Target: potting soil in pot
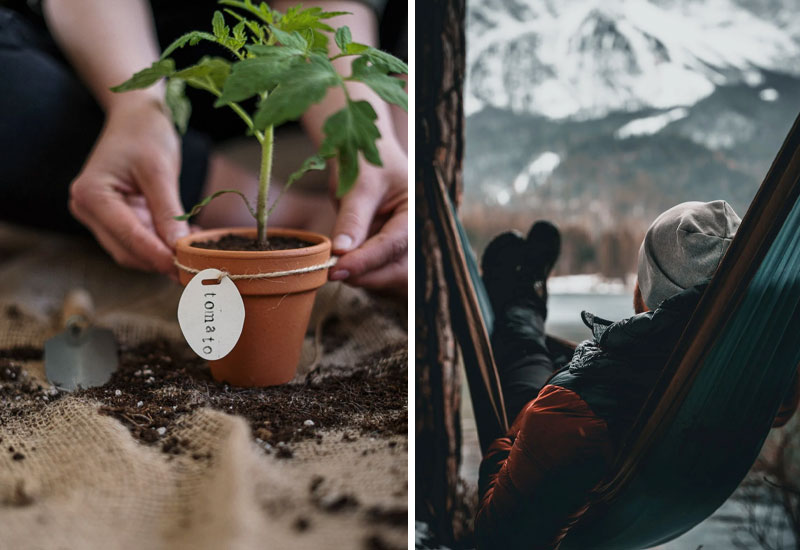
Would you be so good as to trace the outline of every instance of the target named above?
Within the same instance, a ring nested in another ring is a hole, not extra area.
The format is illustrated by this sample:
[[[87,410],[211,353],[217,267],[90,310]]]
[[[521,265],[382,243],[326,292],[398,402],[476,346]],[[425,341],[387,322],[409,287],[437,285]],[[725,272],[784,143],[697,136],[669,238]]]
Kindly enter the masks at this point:
[[[195,242],[191,245],[197,248],[220,250],[243,251],[264,251],[285,250],[303,248],[313,244],[294,237],[274,237],[270,238],[267,248],[260,248],[255,240],[240,235],[228,234],[217,240],[212,240]]]
[[[33,237],[14,248],[0,226],[0,249],[13,251],[0,259],[0,274],[7,283],[0,298],[0,547],[148,548],[405,548],[407,505],[407,343],[405,309],[372,298],[360,291],[344,287],[338,295],[324,287],[317,304],[334,298],[333,313],[322,327],[322,357],[313,369],[314,338],[307,335],[299,376],[284,387],[238,390],[213,381],[205,364],[188,350],[173,319],[180,289],[160,278],[119,270],[91,245]],[[120,367],[106,386],[65,394],[55,391],[43,378],[40,348],[53,331],[51,320],[66,289],[78,283],[88,286],[98,304],[100,323],[113,329],[121,345]]]

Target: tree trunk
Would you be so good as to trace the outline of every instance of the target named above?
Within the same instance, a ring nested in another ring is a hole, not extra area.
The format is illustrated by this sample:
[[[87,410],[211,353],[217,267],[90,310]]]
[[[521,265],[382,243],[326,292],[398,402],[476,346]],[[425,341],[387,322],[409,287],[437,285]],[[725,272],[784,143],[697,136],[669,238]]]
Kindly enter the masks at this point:
[[[439,177],[456,203],[460,200],[464,129],[462,98],[465,67],[464,0],[432,0],[425,2],[417,22],[416,151],[416,359],[416,518],[429,524],[441,544],[453,544],[456,530],[454,525],[461,441],[460,410],[460,386],[456,343],[451,328],[447,287],[445,283],[441,251],[431,217],[434,207],[432,191]]]

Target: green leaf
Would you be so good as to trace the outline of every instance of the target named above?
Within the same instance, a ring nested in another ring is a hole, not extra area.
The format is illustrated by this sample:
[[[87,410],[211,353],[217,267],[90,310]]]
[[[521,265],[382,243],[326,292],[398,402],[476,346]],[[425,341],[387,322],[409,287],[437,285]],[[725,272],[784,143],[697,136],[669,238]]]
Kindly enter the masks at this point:
[[[276,208],[283,195],[293,183],[302,177],[307,172],[313,170],[319,171],[326,169],[326,159],[318,154],[307,158],[299,169],[290,175],[286,183],[268,210],[268,216]]]
[[[213,35],[222,43],[229,35],[230,29],[225,23],[224,15],[219,11],[215,11],[212,20]]]
[[[255,21],[253,21],[246,19],[242,16],[234,11],[226,8],[224,11],[231,16],[235,18],[249,30],[259,42],[264,42],[265,33],[264,28]],[[247,42],[247,37],[242,30],[242,36],[237,36],[237,29],[239,25],[234,28],[234,36],[236,40],[242,39],[243,45]]]
[[[258,56],[273,56],[277,55],[294,56],[300,56],[305,58],[307,52],[303,49],[284,45],[280,46],[278,45],[256,44],[254,45],[248,45],[247,50],[252,54]]]
[[[305,52],[308,48],[308,43],[299,32],[293,31],[290,33],[284,31],[270,24],[270,31],[275,38],[281,45],[297,49]]]
[[[198,203],[187,213],[183,215],[174,217],[175,220],[181,221],[185,221],[198,213],[202,208],[206,206],[214,199],[221,195],[228,193],[232,193],[240,196],[243,200],[247,208],[253,217],[256,218],[256,212],[247,198],[241,191],[233,189],[224,189],[226,190],[221,190],[205,198]]]
[[[338,46],[342,52],[347,52],[347,47],[352,41],[352,36],[350,30],[346,25],[336,30],[335,37],[335,41]]]
[[[380,137],[380,133],[375,123],[377,115],[371,105],[365,101],[347,101],[346,107],[330,116],[322,126],[326,137],[320,149],[320,154],[325,157],[337,156],[339,168],[339,180],[336,195],[340,198],[351,189],[358,176],[358,152],[362,153],[367,161],[378,166],[382,165],[376,142]]]
[[[238,1],[240,0],[218,0],[220,5],[226,5],[238,8],[246,11],[254,15],[266,23],[272,24],[274,20],[273,13],[266,3],[262,2],[257,8],[250,0]]]
[[[355,55],[360,54],[370,49],[370,46],[358,43],[352,42],[347,45],[347,46],[344,52],[348,55]]]
[[[247,39],[245,28],[246,22],[242,19],[233,29],[233,37],[235,41],[240,42],[242,46],[246,43]]]
[[[175,69],[175,65],[173,59],[165,59],[154,62],[151,66],[136,73],[128,80],[119,85],[112,87],[110,91],[117,92],[122,92],[139,89],[146,88],[157,82],[163,78],[172,75]]]
[[[352,12],[342,11],[334,11],[332,12],[323,12],[319,14],[319,19],[327,19],[343,15],[352,15]]]
[[[314,103],[321,101],[326,94],[328,88],[341,83],[341,78],[326,57],[313,55],[308,63],[298,65],[294,70],[287,72],[281,82],[269,96],[259,106],[254,118],[254,122],[257,129],[263,129],[270,125],[276,126],[286,121],[297,119]]]
[[[225,84],[220,98],[215,102],[215,106],[219,107],[231,102],[237,102],[262,93],[271,91],[288,73],[305,62],[302,54],[298,54],[288,48],[269,46],[266,51],[267,55],[246,59],[233,64],[232,71]]]
[[[217,41],[216,37],[210,33],[198,31],[193,31],[183,35],[171,43],[163,52],[160,59],[164,60],[166,58],[174,51],[185,46],[188,42],[189,45],[195,45],[202,40],[205,40],[213,42]]]
[[[350,78],[357,80],[366,84],[384,100],[388,102],[399,106],[407,111],[408,107],[407,103],[408,99],[405,89],[405,82],[401,79],[386,75],[381,68],[369,64],[369,62],[364,56],[353,61],[352,66],[352,74]]]
[[[173,78],[178,78],[183,80],[190,85],[197,88],[209,89],[209,81],[216,90],[221,90],[225,84],[231,70],[231,64],[226,60],[216,57],[211,57],[205,56],[197,64],[184,69],[173,74]]]
[[[166,104],[170,110],[173,121],[181,134],[185,134],[191,113],[191,104],[184,92],[186,83],[182,80],[174,78],[169,78],[167,82],[165,98]]]
[[[408,65],[393,55],[375,48],[369,47],[361,55],[369,60],[374,65],[382,69],[386,72],[405,74],[408,74]]]

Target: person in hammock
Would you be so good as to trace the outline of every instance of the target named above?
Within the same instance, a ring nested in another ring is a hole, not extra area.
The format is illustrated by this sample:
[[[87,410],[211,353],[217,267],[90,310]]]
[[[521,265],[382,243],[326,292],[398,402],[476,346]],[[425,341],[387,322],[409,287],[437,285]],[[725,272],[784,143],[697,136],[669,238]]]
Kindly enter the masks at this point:
[[[496,319],[491,341],[511,428],[505,436],[493,442],[481,464],[479,478],[479,506],[474,525],[478,549],[556,549],[571,524],[586,510],[590,491],[610,472],[614,458],[684,329],[739,226],[740,218],[724,200],[709,202],[686,202],[663,212],[648,229],[639,252],[633,317],[613,323],[583,311],[582,318],[593,336],[577,346],[571,360],[554,358],[545,344],[544,324],[547,313],[547,279],[560,253],[560,236],[557,228],[545,220],[534,223],[526,238],[515,232],[502,233],[489,244],[482,259],[483,278]],[[798,405],[797,383],[793,393],[787,397],[773,426],[784,425]]]

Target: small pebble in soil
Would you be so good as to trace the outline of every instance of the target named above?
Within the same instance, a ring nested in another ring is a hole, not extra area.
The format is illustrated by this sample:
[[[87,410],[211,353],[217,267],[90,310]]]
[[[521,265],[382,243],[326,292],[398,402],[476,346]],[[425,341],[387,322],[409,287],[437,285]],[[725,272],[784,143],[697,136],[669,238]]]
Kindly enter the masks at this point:
[[[136,405],[137,408],[141,408],[143,405],[143,401],[138,401]]]
[[[305,420],[303,424],[307,427],[312,427],[315,425],[313,421],[309,419],[307,420]]]
[[[365,539],[365,546],[364,546],[366,550],[397,550],[405,547],[399,547],[395,545],[389,543],[380,535],[376,533],[369,536]]]
[[[310,527],[310,522],[307,517],[300,516],[295,519],[293,523],[293,528],[299,532],[303,532],[307,531]]]
[[[279,446],[275,457],[282,459],[286,459],[293,458],[294,454],[290,448],[286,446]]]
[[[25,459],[25,455],[19,452],[17,452],[13,454],[12,458],[16,461],[20,461]]]
[[[163,436],[166,432],[166,428],[164,427],[160,427],[155,431],[159,434],[157,435]]]
[[[121,390],[115,390],[114,394],[118,397],[122,395],[122,394]]]

